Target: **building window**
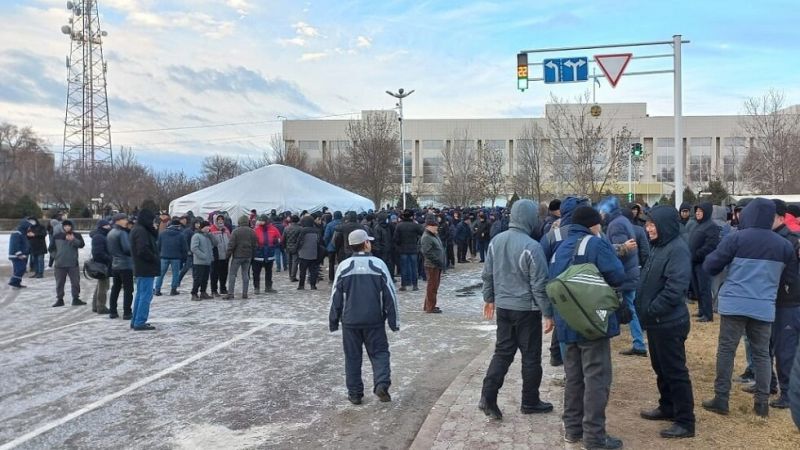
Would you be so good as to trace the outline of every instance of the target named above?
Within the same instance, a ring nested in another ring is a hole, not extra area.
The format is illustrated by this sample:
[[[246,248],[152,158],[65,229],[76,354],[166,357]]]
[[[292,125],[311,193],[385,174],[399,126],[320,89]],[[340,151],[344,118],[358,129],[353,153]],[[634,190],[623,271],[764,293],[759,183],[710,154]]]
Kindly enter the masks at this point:
[[[675,149],[674,138],[657,138],[655,141],[656,167],[656,179],[660,182],[674,182],[675,168],[675,157],[674,153]]]
[[[427,157],[423,158],[423,183],[441,183],[443,180],[443,159],[440,155],[439,157]]]
[[[440,140],[423,140],[422,143],[422,150],[437,150],[441,151],[444,147],[444,141]]]
[[[689,175],[692,182],[699,183],[706,183],[711,179],[712,161],[712,137],[693,137],[689,139],[689,152],[690,156]]]
[[[484,145],[488,148],[505,150],[506,146],[506,141],[504,140],[486,140],[485,142],[484,140]]]
[[[734,182],[742,179],[740,171],[741,165],[746,155],[746,139],[743,137],[727,137],[722,139],[722,146],[721,153],[723,161],[723,177],[725,182]]]
[[[320,142],[318,141],[302,140],[297,141],[298,149],[302,151],[309,152],[320,152]]]

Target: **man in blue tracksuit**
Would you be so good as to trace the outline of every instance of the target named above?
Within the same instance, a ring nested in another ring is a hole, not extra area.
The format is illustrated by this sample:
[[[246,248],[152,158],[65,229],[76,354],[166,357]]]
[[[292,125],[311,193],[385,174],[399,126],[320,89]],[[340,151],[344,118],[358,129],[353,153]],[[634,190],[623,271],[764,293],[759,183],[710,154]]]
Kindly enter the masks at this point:
[[[27,262],[30,252],[30,247],[29,240],[27,235],[31,225],[27,219],[23,219],[16,230],[12,232],[9,242],[9,258],[12,263],[12,275],[8,284],[16,289],[25,288],[26,286],[22,285],[22,278],[26,270]]]
[[[769,404],[771,371],[769,349],[772,324],[775,319],[777,290],[781,284],[791,285],[796,282],[798,275],[798,262],[791,244],[772,230],[776,213],[775,202],[758,197],[747,205],[742,212],[739,230],[727,236],[714,251],[705,258],[703,269],[713,277],[728,266],[728,276],[720,291],[718,310],[721,317],[716,369],[715,396],[702,404],[705,409],[723,415],[729,414],[729,397],[734,359],[739,342],[744,333],[750,342],[754,369],[756,390],[754,402],[754,411],[758,416],[767,417],[769,413]]]
[[[629,326],[633,342],[632,348],[620,352],[620,354],[647,357],[647,352],[642,329],[636,313],[634,303],[640,275],[640,264],[637,252],[629,252],[620,258],[625,268],[626,276],[624,283],[618,289],[632,314],[632,319]],[[636,234],[632,224],[622,213],[618,198],[614,197],[607,197],[598,204],[598,210],[607,226],[606,233],[612,244],[623,244],[629,240],[636,240]]]
[[[328,272],[328,280],[332,283],[334,279],[337,255],[334,240],[335,229],[342,223],[342,211],[335,211],[333,214],[333,219],[325,227],[323,237],[329,259]]]
[[[608,322],[607,337],[594,340],[587,340],[577,332],[570,328],[556,310],[555,315],[557,336],[565,349],[563,356],[566,383],[564,391],[564,408],[563,419],[566,441],[572,443],[582,440],[586,449],[613,449],[622,448],[622,441],[606,433],[606,418],[605,411],[608,401],[612,379],[612,370],[610,338],[619,335],[619,322],[616,314],[612,314]],[[623,265],[610,242],[601,235],[601,216],[592,207],[582,206],[575,209],[572,216],[572,223],[567,238],[558,246],[549,273],[550,279],[556,278],[573,264],[592,263],[596,266],[607,284],[613,288],[618,288],[628,279]],[[583,251],[576,252],[576,246],[580,240]]]
[[[336,331],[341,321],[345,360],[346,383],[349,401],[354,404],[361,404],[364,388],[361,376],[362,350],[365,347],[373,368],[373,391],[382,402],[392,401],[388,391],[391,384],[390,355],[385,326],[387,321],[391,331],[399,331],[398,309],[395,288],[388,269],[382,260],[370,254],[372,238],[362,229],[358,229],[348,234],[348,242],[354,254],[340,263],[335,274],[329,318],[329,327],[331,332]]]

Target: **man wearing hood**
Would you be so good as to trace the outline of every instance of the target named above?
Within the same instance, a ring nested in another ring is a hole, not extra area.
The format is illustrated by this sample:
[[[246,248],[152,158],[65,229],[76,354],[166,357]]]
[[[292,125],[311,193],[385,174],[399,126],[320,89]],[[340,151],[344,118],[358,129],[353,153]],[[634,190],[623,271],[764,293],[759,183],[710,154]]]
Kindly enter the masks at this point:
[[[691,203],[687,202],[683,202],[680,206],[679,210],[680,216],[680,221],[682,228],[682,233],[686,231],[685,228],[691,219]]]
[[[158,231],[154,224],[155,216],[153,212],[145,208],[139,212],[136,224],[130,234],[130,243],[136,283],[136,292],[133,307],[133,315],[131,323],[131,328],[137,331],[146,331],[156,329],[147,322],[150,310],[150,306],[153,296],[154,282],[160,271],[160,261],[157,243]]]
[[[521,410],[522,414],[547,413],[553,410],[553,404],[541,401],[539,391],[542,375],[541,357],[542,341],[542,321],[544,316],[544,333],[550,333],[554,327],[552,307],[545,289],[548,278],[547,262],[540,244],[531,237],[539,222],[536,203],[523,198],[512,205],[509,229],[497,235],[489,244],[485,264],[482,272],[484,307],[484,318],[491,320],[497,310],[497,339],[494,354],[484,379],[479,408],[488,416],[496,420],[502,420],[502,413],[497,404],[497,395],[518,348],[522,355],[522,391]]]
[[[545,255],[549,262],[560,244],[569,234],[569,229],[572,222],[572,214],[575,209],[580,206],[589,206],[589,199],[572,197],[566,197],[559,205],[560,210],[559,215],[558,224],[552,224],[546,235],[542,236],[540,241]]]
[[[342,211],[334,211],[333,218],[325,227],[323,237],[329,260],[328,265],[328,282],[333,283],[336,265],[336,250],[334,240],[333,240],[336,228],[342,223]]]
[[[625,268],[626,276],[625,282],[619,287],[619,291],[632,314],[632,320],[628,323],[633,342],[632,348],[619,352],[623,355],[647,357],[647,352],[644,337],[635,309],[635,302],[636,290],[639,284],[640,266],[638,252],[630,252],[620,258],[622,263]],[[598,204],[598,210],[607,226],[606,233],[611,243],[616,245],[623,244],[637,237],[632,223],[622,214],[618,198],[614,197],[607,197]]]
[[[29,217],[28,221],[31,225],[29,230],[27,236],[31,249],[30,261],[29,261],[32,274],[31,278],[43,278],[44,266],[44,257],[47,253],[47,247],[45,239],[47,232],[45,227],[41,225],[36,217]]]
[[[364,229],[365,231],[369,231],[359,223],[357,215],[354,211],[348,211],[345,215],[345,221],[335,228],[334,239],[334,246],[337,253],[337,258],[340,262],[353,255],[352,249],[347,244],[348,240],[347,239],[350,233],[358,229]]]
[[[163,295],[161,291],[164,279],[168,270],[172,270],[172,278],[170,286],[170,296],[174,296],[179,295],[178,288],[180,281],[180,276],[181,266],[189,250],[185,237],[183,235],[183,229],[178,219],[173,219],[168,227],[159,233],[157,242],[160,258],[160,273],[155,284],[155,291],[154,295],[159,296]]]
[[[61,224],[62,232],[53,235],[53,246],[55,250],[54,263],[54,272],[56,280],[56,289],[57,301],[51,306],[56,307],[64,306],[64,287],[68,276],[71,284],[72,306],[78,306],[87,304],[80,300],[80,281],[79,258],[79,249],[83,248],[85,244],[81,234],[73,230],[73,226],[72,222],[68,220],[64,220]]]
[[[110,275],[112,263],[112,257],[109,251],[107,237],[111,229],[110,223],[105,220],[99,220],[95,230],[90,233],[92,247],[91,251],[92,255],[92,259],[96,262],[103,264],[107,267],[106,273]],[[92,311],[101,314],[109,314],[109,310],[106,306],[107,296],[110,282],[109,277],[97,279],[97,284],[93,296]]]
[[[697,224],[689,235],[689,244],[692,260],[692,282],[693,290],[699,301],[698,321],[703,322],[713,321],[713,301],[711,293],[711,277],[703,268],[703,263],[707,255],[714,251],[719,243],[720,229],[712,220],[713,208],[711,203],[705,202],[695,207],[695,217]]]
[[[642,270],[640,285],[637,294],[637,311],[642,327],[647,333],[651,364],[656,375],[657,385],[660,394],[658,407],[652,410],[640,412],[643,419],[672,421],[673,425],[660,433],[663,438],[680,438],[693,437],[695,433],[694,401],[689,373],[686,364],[685,342],[690,331],[690,316],[685,300],[691,273],[691,259],[687,244],[680,236],[681,225],[677,211],[672,206],[659,206],[652,209],[646,227],[653,250]]]
[[[720,291],[719,300],[720,327],[716,369],[715,398],[703,402],[703,408],[726,416],[729,412],[729,395],[735,354],[742,335],[746,334],[750,343],[756,384],[754,410],[757,416],[768,417],[771,374],[769,347],[772,324],[775,319],[777,290],[782,284],[791,285],[797,282],[798,274],[797,257],[790,243],[772,230],[776,213],[775,202],[757,197],[742,210],[739,231],[728,236],[704,261],[703,268],[711,275],[719,274],[727,265],[729,270],[728,276]]]
[[[627,208],[622,210],[622,214],[632,223],[635,234],[636,247],[638,252],[640,267],[644,267],[650,254],[650,244],[649,239],[644,227],[645,222],[643,218],[640,226],[634,213],[634,208]]]
[[[386,265],[392,277],[392,281],[395,282],[394,274],[393,253],[394,255],[393,230],[389,222],[389,215],[385,212],[381,212],[377,214],[377,220],[373,228],[373,235],[375,239],[372,243],[372,254],[376,257],[380,258]]]
[[[30,252],[30,246],[28,237],[29,231],[31,225],[27,219],[22,219],[16,230],[12,232],[9,242],[9,259],[12,263],[12,275],[8,284],[16,289],[26,288],[22,283],[22,278],[26,270],[27,262]]]

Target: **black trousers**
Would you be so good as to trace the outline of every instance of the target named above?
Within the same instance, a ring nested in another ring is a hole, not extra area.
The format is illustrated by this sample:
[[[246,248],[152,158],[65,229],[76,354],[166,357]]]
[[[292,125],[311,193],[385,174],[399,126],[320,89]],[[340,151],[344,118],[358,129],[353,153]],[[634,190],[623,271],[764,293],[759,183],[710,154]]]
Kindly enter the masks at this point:
[[[328,252],[329,265],[328,266],[328,280],[332,282],[335,276],[336,264],[336,259],[337,255],[336,252]]]
[[[255,289],[259,290],[261,285],[260,282],[260,276],[263,268],[265,275],[265,290],[272,289],[273,283],[273,270],[274,260],[265,260],[263,261],[253,260],[252,266],[253,270],[253,284]]]
[[[561,353],[560,343],[557,336],[557,333],[553,332],[551,336],[551,342],[549,350],[551,358],[563,361],[563,356]]]
[[[446,244],[446,249],[447,261],[449,266],[454,266],[455,264],[455,259],[454,246],[453,242],[450,242]]]
[[[457,257],[458,255],[457,261],[460,262],[464,262],[466,261],[466,257],[468,246],[467,241],[462,241],[464,242],[458,242],[456,243],[457,247]]]
[[[226,293],[227,291],[228,259],[223,260],[216,260],[212,262],[210,275],[211,283],[211,289],[212,293],[219,293],[217,292]]]
[[[312,287],[316,287],[319,270],[319,263],[315,260],[299,259],[299,287],[304,287],[307,273],[308,273],[309,277],[309,282]]]
[[[192,271],[193,283],[191,293],[194,295],[198,295],[199,292],[207,293],[208,284],[209,278],[209,274],[211,270],[211,266],[207,265],[192,265]]]
[[[364,388],[361,376],[363,350],[365,347],[373,369],[373,393],[378,386],[383,385],[388,388],[391,384],[390,355],[388,341],[384,326],[370,328],[342,328],[343,344],[345,359],[346,384],[349,396],[363,396]]]
[[[514,359],[518,348],[522,355],[522,406],[534,406],[540,401],[539,392],[543,372],[541,362],[542,338],[542,314],[538,311],[516,311],[496,308],[497,326],[497,337],[494,354],[484,379],[482,395],[490,402],[496,401],[498,393],[503,385],[505,376]]]
[[[112,286],[109,301],[110,312],[113,314],[117,314],[118,297],[121,289],[123,292],[123,314],[132,314],[132,307],[134,287],[133,280],[133,270],[112,270]]]
[[[662,329],[647,330],[647,334],[651,363],[656,376],[657,386],[660,394],[659,403],[659,409],[666,414],[674,416],[674,422],[691,431],[695,430],[694,402],[691,382],[686,363],[685,344],[690,328],[690,321],[679,325]]]

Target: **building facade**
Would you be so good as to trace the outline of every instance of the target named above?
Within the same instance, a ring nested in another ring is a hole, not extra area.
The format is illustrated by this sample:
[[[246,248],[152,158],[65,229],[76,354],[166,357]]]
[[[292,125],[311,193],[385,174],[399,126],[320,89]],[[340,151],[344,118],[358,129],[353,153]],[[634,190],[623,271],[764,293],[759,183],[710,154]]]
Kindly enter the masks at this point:
[[[406,167],[406,178],[412,192],[418,191],[423,199],[435,201],[444,179],[442,173],[443,151],[456,145],[464,145],[474,148],[485,146],[502,149],[504,156],[503,172],[510,181],[516,170],[515,151],[526,137],[525,130],[535,123],[545,132],[543,142],[547,142],[548,116],[555,113],[555,105],[545,105],[545,118],[443,119],[404,119],[403,149]],[[713,180],[723,181],[730,194],[745,193],[747,188],[741,181],[740,166],[753,139],[742,131],[742,116],[684,116],[683,121],[683,140],[678,144],[683,146],[685,157],[683,163],[686,184],[696,192]],[[674,121],[672,116],[648,116],[646,103],[622,103],[618,104],[600,104],[602,111],[599,117],[591,119],[611,129],[627,128],[630,133],[629,144],[642,143],[643,156],[634,162],[632,169],[633,191],[637,199],[653,202],[674,191],[675,154]],[[284,120],[283,125],[283,137],[287,146],[295,146],[309,155],[310,161],[318,160],[348,146],[347,129],[348,120]],[[628,170],[626,161],[606,189],[619,194],[628,193]],[[568,189],[554,182],[548,185],[547,191],[556,196],[571,194]],[[565,106],[584,110],[578,104]],[[362,117],[375,111],[362,111]],[[509,182],[509,197],[513,188]]]

